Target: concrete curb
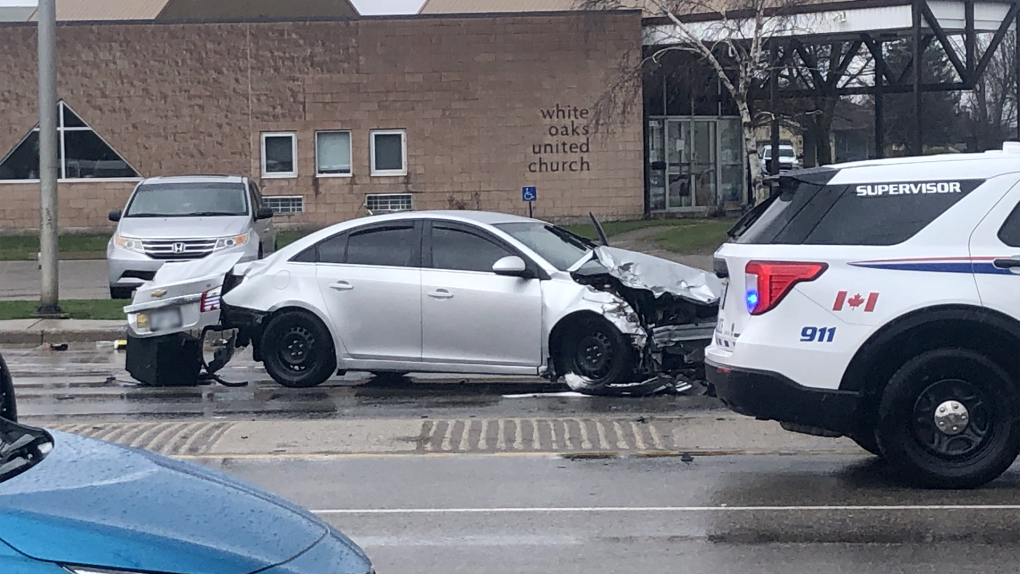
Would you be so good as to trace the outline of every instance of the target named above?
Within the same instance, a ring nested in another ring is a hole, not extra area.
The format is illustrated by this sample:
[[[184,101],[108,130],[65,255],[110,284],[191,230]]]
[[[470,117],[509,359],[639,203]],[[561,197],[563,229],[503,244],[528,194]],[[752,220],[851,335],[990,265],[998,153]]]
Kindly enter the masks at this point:
[[[9,345],[39,345],[49,343],[85,343],[103,341],[111,341],[125,338],[126,330],[121,328],[83,330],[62,330],[0,331],[0,344]]]
[[[83,343],[121,339],[125,337],[126,325],[125,321],[69,320],[54,320],[25,319],[0,321],[0,344],[15,345],[39,345],[47,343]]]

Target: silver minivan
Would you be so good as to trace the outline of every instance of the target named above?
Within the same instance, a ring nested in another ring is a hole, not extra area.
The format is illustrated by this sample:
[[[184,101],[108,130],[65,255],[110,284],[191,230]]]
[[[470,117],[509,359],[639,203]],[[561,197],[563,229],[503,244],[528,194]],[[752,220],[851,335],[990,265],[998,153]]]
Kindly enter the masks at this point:
[[[233,176],[180,176],[148,178],[138,184],[123,210],[110,211],[109,219],[119,224],[108,245],[107,256],[110,293],[113,299],[128,299],[137,287],[150,280],[165,262],[201,259],[213,253],[241,253],[243,262],[258,259],[276,250],[276,232],[272,223],[273,210],[264,205],[257,185],[247,177]]]

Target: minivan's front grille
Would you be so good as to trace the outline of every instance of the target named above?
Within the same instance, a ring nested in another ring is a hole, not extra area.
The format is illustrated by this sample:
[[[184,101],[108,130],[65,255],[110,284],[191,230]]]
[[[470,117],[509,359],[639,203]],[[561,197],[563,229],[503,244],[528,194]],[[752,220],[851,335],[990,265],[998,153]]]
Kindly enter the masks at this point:
[[[203,258],[213,252],[216,243],[216,239],[198,239],[196,240],[144,240],[143,244],[146,254],[154,259],[169,260],[190,260]]]

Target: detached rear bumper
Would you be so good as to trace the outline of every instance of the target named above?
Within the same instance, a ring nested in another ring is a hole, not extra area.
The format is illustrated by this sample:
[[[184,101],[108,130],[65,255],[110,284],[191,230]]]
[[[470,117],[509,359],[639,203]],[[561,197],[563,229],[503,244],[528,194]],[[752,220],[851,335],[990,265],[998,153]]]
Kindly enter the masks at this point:
[[[855,422],[861,397],[859,393],[849,391],[825,390],[805,387],[777,373],[730,368],[706,362],[706,378],[714,387],[719,398],[732,410],[738,413],[758,418],[819,428],[843,434],[850,434]]]

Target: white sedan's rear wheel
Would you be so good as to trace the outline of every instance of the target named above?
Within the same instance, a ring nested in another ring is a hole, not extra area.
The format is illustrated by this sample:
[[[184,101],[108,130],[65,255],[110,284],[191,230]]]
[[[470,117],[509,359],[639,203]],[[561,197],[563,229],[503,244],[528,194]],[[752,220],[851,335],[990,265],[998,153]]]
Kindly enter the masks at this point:
[[[328,330],[316,316],[304,311],[287,311],[273,318],[267,326],[262,338],[261,353],[266,370],[275,381],[286,387],[301,388],[314,387],[328,380],[336,371],[336,357],[331,335]]]

